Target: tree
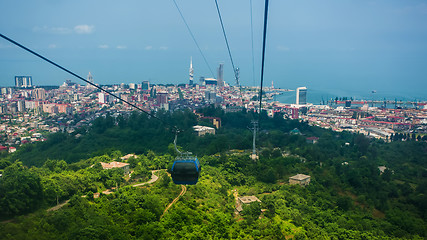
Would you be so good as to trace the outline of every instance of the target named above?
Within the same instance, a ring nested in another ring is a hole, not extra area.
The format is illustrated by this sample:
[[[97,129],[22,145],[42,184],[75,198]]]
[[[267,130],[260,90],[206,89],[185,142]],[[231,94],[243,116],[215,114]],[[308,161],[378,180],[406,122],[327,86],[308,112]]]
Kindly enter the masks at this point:
[[[347,196],[343,196],[338,198],[337,203],[338,208],[339,208],[344,211],[348,211],[352,206],[353,204],[351,198]]]
[[[363,135],[358,135],[355,139],[354,141],[358,149],[362,155],[366,155],[369,145],[369,139]]]
[[[42,186],[40,182],[40,177],[35,173],[23,166],[21,162],[15,162],[4,170],[0,183],[0,213],[4,216],[11,216],[28,212],[35,210],[41,203],[43,198]]]
[[[246,219],[250,222],[257,220],[261,213],[261,204],[258,202],[253,202],[253,203],[245,205],[243,205],[243,211],[242,213]]]

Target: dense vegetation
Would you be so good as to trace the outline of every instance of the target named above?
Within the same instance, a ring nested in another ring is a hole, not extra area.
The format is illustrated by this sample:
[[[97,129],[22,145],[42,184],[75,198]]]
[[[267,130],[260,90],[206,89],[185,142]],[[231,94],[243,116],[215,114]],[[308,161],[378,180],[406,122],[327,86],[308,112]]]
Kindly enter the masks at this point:
[[[72,163],[116,150],[128,153],[142,154],[150,150],[162,154],[170,152],[169,146],[173,141],[175,134],[171,126],[176,126],[182,131],[179,136],[178,143],[186,149],[200,156],[213,154],[233,149],[248,149],[252,147],[252,132],[247,128],[251,126],[250,120],[257,116],[252,113],[232,113],[226,114],[222,111],[213,107],[201,110],[205,116],[217,116],[221,118],[223,127],[218,130],[216,135],[199,138],[194,134],[192,127],[198,123],[209,125],[206,121],[198,120],[192,112],[158,112],[157,116],[170,125],[166,125],[160,121],[151,118],[147,115],[135,112],[129,116],[114,118],[108,114],[95,120],[90,127],[79,129],[71,134],[65,133],[56,133],[50,136],[47,141],[24,145],[17,153],[11,156],[11,161],[19,160],[28,166],[42,166],[46,159],[57,159]],[[279,114],[274,119],[269,119],[266,115],[262,115],[261,120],[264,137],[262,142],[270,146],[282,145],[293,142],[295,137],[284,140],[277,140],[282,137],[279,132],[288,132],[296,127],[310,135],[314,131],[322,131],[322,129],[309,128],[308,126],[297,121],[284,121]],[[276,138],[270,141],[269,132]]]
[[[30,145],[13,155],[0,159],[0,170],[4,171],[0,182],[0,213],[3,220],[13,218],[11,222],[0,223],[0,239],[60,239],[222,239],[282,239],[286,238],[303,239],[422,239],[427,237],[427,143],[419,141],[396,141],[389,143],[348,133],[339,133],[312,127],[300,122],[284,120],[280,116],[273,118],[261,117],[261,130],[259,136],[260,159],[255,162],[250,159],[246,150],[251,148],[251,134],[247,127],[253,117],[251,113],[238,113],[226,114],[216,108],[202,109],[205,116],[221,116],[223,126],[215,135],[196,137],[189,129],[199,121],[190,113],[160,113],[161,117],[185,130],[179,137],[179,143],[185,149],[197,153],[202,164],[202,175],[197,185],[189,186],[185,195],[162,217],[163,210],[181,192],[181,187],[173,184],[164,170],[156,173],[161,177],[154,184],[140,188],[128,186],[135,182],[145,182],[151,175],[150,170],[169,168],[174,158],[171,143],[174,135],[155,120],[138,114],[116,119],[108,116],[96,120],[90,129],[79,130],[81,137],[77,139],[74,135],[56,134],[45,143]],[[103,170],[98,162],[109,162],[133,151],[141,155],[127,160],[134,172],[131,178],[124,176],[121,170]],[[245,206],[243,214],[235,215],[235,193],[239,196],[255,195],[263,202]],[[313,180],[306,188],[287,184],[288,177],[299,173],[309,174]],[[92,193],[118,187],[114,193],[94,199]],[[46,211],[47,208],[69,199],[69,203],[57,211]],[[305,142],[308,136],[319,136],[319,141],[314,144]],[[296,127],[305,135],[288,133]],[[35,155],[43,151],[48,157],[43,158]],[[382,174],[377,166],[387,166]]]

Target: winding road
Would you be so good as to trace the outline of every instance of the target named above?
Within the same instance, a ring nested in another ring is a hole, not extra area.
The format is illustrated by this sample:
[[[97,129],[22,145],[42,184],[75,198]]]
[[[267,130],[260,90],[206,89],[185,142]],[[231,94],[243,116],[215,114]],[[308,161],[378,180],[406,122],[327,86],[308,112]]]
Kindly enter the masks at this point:
[[[185,194],[187,189],[185,185],[181,185],[182,189],[181,193],[170,203],[164,211],[160,218],[162,218],[167,212],[170,207],[172,207],[172,206],[175,202],[179,200],[179,198]]]
[[[137,187],[153,183],[158,180],[159,177],[153,173],[155,173],[156,172],[161,170],[152,170],[152,175],[150,180],[146,182],[132,185],[133,187]]]
[[[142,183],[134,184],[130,186],[136,187],[145,186],[143,185],[151,184],[157,181],[159,178],[158,176],[154,174],[156,172],[162,170],[162,169],[158,170],[153,170],[151,171],[152,175],[150,180],[146,182]],[[61,208],[69,202],[69,200],[66,200],[65,202],[55,206],[48,209],[47,210],[48,212],[53,211],[55,211]]]

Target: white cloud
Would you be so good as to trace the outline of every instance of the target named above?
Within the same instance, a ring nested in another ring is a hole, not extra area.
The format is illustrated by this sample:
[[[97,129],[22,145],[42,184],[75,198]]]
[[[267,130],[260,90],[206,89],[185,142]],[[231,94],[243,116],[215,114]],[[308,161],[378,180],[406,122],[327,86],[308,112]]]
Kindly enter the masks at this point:
[[[290,48],[283,46],[277,46],[277,50],[282,51],[290,51]]]
[[[162,46],[158,49],[163,50],[164,50],[164,51],[168,49],[168,47],[164,46]]]
[[[127,49],[127,46],[122,45],[118,45],[117,48],[118,49]]]
[[[98,48],[104,49],[108,49],[110,47],[106,44],[101,44],[103,45],[99,45]]]
[[[154,48],[151,46],[147,46],[146,45],[145,50],[152,50]]]
[[[74,27],[74,31],[79,34],[89,34],[93,32],[94,28],[94,26],[92,25],[78,25]]]
[[[55,44],[50,44],[48,47],[48,48],[53,49],[57,48],[57,45]]]
[[[72,32],[71,29],[64,27],[52,27],[50,30],[50,32],[57,34],[70,34]]]

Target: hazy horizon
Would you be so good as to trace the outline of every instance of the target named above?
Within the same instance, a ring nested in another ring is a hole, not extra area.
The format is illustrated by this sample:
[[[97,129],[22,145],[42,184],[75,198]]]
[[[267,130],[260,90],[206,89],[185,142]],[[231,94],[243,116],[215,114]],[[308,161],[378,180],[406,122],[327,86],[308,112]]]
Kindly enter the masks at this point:
[[[178,84],[188,82],[188,73],[191,56],[193,60],[195,83],[201,76],[215,77],[217,65],[224,62],[224,80],[234,86],[233,73],[213,1],[177,1],[213,72],[212,76],[190,36],[172,1],[157,1],[153,2],[137,1],[120,2],[106,1],[58,1],[44,0],[26,2],[6,1],[2,4],[4,11],[0,17],[0,32],[84,77],[91,71],[96,83],[102,84],[125,83],[139,83],[145,79],[155,84],[166,83]],[[427,4],[423,1],[339,1],[335,0],[319,1],[310,0],[305,2],[283,1],[270,1],[264,85],[269,87],[274,80],[274,87],[294,89],[301,86],[322,91],[368,93],[375,89],[378,94],[425,96],[427,68],[425,67],[427,59]],[[240,68],[242,85],[259,85],[263,7],[264,1],[253,1],[255,75],[252,74],[252,57],[249,1],[218,1],[236,67]],[[83,84],[79,80],[20,49],[0,38],[0,86],[13,86],[14,76],[32,75],[34,85],[60,85],[67,79]]]

